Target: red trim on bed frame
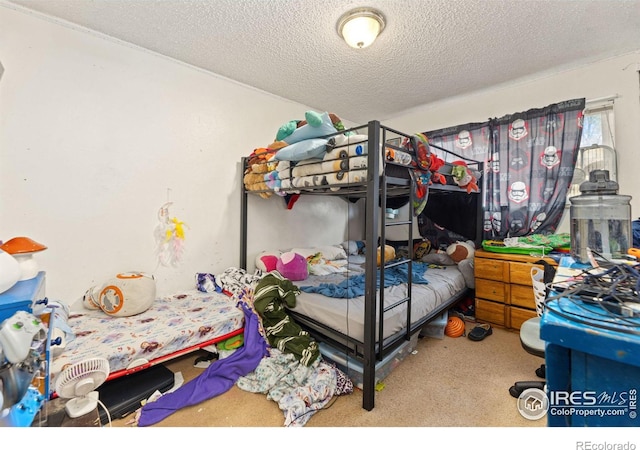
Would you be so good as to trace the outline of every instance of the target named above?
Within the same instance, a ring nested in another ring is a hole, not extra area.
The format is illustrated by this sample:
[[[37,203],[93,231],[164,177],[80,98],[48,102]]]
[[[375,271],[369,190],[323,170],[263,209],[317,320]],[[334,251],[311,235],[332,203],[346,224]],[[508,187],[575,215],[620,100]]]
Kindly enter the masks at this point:
[[[110,374],[105,381],[109,381],[117,378],[139,372],[150,367],[190,353],[211,345],[241,334],[245,331],[243,327],[229,333],[195,345],[171,353],[154,359],[148,363],[139,365],[132,368],[119,370]],[[49,398],[52,400],[58,397],[57,393],[53,392]]]
[[[147,363],[132,368],[124,369],[111,373],[106,380],[107,381],[141,371],[150,367],[190,353],[208,346],[225,340],[243,333],[244,327],[226,334],[215,338],[174,352],[157,358]]]

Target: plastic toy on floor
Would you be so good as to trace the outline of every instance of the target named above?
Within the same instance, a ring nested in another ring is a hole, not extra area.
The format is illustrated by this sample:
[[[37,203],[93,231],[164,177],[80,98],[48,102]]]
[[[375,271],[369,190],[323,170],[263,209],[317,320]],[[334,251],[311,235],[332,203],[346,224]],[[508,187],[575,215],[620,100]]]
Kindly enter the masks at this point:
[[[447,323],[445,327],[445,335],[449,337],[456,338],[464,335],[466,330],[464,321],[458,317],[454,316],[453,317],[449,317]]]

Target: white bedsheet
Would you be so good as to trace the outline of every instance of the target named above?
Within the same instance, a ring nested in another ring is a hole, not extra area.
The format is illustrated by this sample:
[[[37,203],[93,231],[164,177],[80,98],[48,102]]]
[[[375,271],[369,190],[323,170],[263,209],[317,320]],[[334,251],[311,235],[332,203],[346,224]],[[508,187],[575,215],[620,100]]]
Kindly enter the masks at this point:
[[[150,309],[140,314],[128,317],[112,317],[99,310],[77,309],[70,313],[67,323],[75,335],[75,339],[66,344],[64,351],[51,362],[50,369],[51,392],[54,391],[55,376],[66,366],[92,357],[103,357],[109,360],[110,372],[114,373],[197,345],[231,333],[243,327],[244,315],[241,309],[236,306],[236,301],[226,295],[217,293],[204,293],[194,289],[189,291],[156,299]]]
[[[317,293],[303,292],[296,297],[296,306],[291,310],[330,326],[333,329],[358,340],[362,342],[364,337],[364,296],[349,299],[328,297]],[[416,322],[452,297],[466,288],[465,280],[461,273],[456,266],[443,266],[443,268],[430,268],[425,271],[425,278],[430,282],[426,284],[412,284],[412,323]],[[387,312],[384,321],[384,335],[385,339],[403,330],[406,325],[406,305],[401,305]],[[386,288],[384,299],[385,307],[407,296],[407,285],[403,284]],[[325,277],[311,277],[307,280],[297,283],[301,286],[324,282],[337,283],[345,279],[345,274],[333,274]],[[378,337],[378,327],[376,327],[376,337]]]

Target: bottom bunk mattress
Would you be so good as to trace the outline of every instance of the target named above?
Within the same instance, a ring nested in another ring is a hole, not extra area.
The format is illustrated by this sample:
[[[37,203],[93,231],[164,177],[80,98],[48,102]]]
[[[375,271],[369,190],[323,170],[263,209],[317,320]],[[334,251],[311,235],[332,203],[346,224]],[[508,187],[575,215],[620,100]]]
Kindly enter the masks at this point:
[[[59,318],[52,322],[51,327],[68,330],[69,337],[62,350],[53,345],[51,349],[52,359],[49,372],[50,392],[54,392],[56,376],[67,366],[90,358],[103,357],[109,361],[110,374],[108,379],[119,377],[224,340],[243,333],[244,313],[232,298],[221,293],[206,293],[195,290],[157,298],[149,309],[137,315],[126,317],[109,316],[101,310],[91,310],[75,306],[65,320]]]
[[[322,288],[339,285],[348,287],[349,280],[364,276],[362,270],[358,268],[358,263],[350,263],[348,272],[319,276],[311,276],[306,280],[298,282],[298,286],[302,291],[296,298],[296,306],[290,309],[296,316],[302,316],[359,342],[364,342],[364,316],[365,296],[336,297],[325,295],[321,292],[334,292],[333,288],[328,290]],[[412,287],[412,300],[411,319],[412,325],[419,323],[425,319],[435,317],[462,296],[467,290],[465,279],[456,266],[438,266],[414,263],[414,273]],[[385,340],[406,330],[407,307],[405,303],[386,312],[384,316],[383,331],[383,339]],[[408,286],[406,282],[385,287],[384,292],[384,304],[385,308],[408,296]],[[416,282],[416,269],[422,273],[423,282]],[[376,325],[376,340],[380,341],[379,330]],[[379,310],[379,294],[378,292],[376,310]],[[357,289],[351,291],[357,293]]]

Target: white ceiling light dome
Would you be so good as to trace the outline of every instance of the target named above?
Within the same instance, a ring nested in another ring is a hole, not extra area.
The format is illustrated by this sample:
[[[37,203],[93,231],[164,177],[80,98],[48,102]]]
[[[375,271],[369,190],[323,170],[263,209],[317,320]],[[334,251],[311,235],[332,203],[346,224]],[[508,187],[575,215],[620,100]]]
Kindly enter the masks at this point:
[[[371,8],[357,8],[342,15],[338,21],[338,33],[351,47],[360,49],[370,46],[385,27],[385,17],[378,11]]]

